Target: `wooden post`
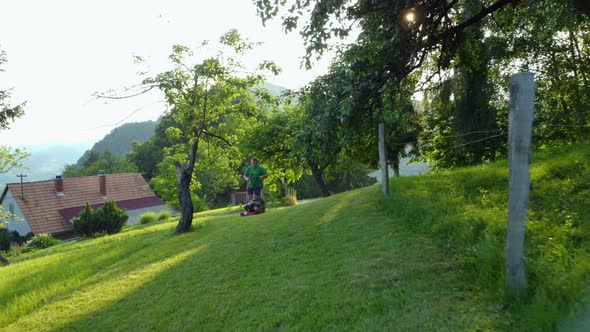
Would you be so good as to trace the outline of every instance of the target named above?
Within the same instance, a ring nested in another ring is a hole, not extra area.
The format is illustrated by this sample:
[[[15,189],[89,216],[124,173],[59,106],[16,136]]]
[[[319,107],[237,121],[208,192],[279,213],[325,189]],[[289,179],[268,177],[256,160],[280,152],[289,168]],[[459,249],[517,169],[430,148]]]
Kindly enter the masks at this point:
[[[520,73],[510,76],[510,98],[508,148],[509,172],[509,193],[506,252],[506,286],[511,293],[517,295],[523,295],[526,288],[526,282],[524,258],[525,223],[528,210],[528,205],[530,186],[530,176],[529,167],[531,156],[531,143],[535,85],[532,73]]]
[[[382,192],[385,196],[389,195],[389,180],[387,160],[385,145],[385,132],[384,123],[379,123],[378,127],[379,129],[379,142],[378,144],[381,173],[382,188]]]

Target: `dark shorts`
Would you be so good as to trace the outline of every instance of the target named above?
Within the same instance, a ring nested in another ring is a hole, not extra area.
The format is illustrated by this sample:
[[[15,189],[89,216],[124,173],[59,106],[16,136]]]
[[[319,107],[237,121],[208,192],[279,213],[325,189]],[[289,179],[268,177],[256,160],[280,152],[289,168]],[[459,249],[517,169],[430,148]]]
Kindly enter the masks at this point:
[[[257,187],[253,188],[248,188],[247,191],[248,195],[252,195],[253,194],[257,196],[260,196],[262,188],[260,187]]]

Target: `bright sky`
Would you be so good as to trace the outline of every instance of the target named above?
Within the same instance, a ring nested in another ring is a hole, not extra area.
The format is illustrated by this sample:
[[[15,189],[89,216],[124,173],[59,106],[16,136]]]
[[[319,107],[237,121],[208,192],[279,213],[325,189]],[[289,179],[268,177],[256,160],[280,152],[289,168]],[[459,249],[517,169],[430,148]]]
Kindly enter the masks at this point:
[[[173,44],[197,46],[204,40],[216,41],[220,35],[234,28],[253,41],[265,43],[257,48],[251,59],[252,63],[265,59],[274,61],[284,70],[280,76],[269,78],[269,82],[289,88],[299,88],[317,76],[324,73],[329,62],[328,58],[321,61],[310,72],[300,68],[301,58],[304,54],[301,38],[297,33],[283,34],[279,20],[267,23],[267,28],[263,27],[251,0],[106,0],[96,1],[62,0],[3,0],[0,6],[0,48],[6,52],[8,62],[3,65],[4,72],[0,72],[0,89],[12,88],[12,104],[26,101],[25,115],[12,124],[11,129],[0,132],[0,144],[12,146],[53,143],[87,143],[97,141],[116,127],[118,123],[154,120],[165,110],[161,95],[157,94],[121,101],[96,100],[92,96],[93,92],[120,89],[140,82],[137,72],[143,68],[133,64],[133,54],[143,56],[154,72],[160,72],[168,69],[167,57]]]

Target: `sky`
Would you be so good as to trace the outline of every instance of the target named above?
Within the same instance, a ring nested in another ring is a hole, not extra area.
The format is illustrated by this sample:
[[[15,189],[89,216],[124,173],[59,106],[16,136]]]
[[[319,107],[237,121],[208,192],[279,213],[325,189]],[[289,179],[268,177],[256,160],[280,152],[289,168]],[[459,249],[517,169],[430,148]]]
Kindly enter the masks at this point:
[[[25,115],[14,122],[9,130],[0,131],[0,145],[18,146],[42,144],[88,144],[98,141],[118,125],[128,122],[155,120],[166,110],[162,95],[156,92],[136,98],[121,100],[96,99],[92,95],[96,92],[104,92],[110,89],[120,90],[141,82],[138,72],[146,68],[133,63],[134,55],[142,56],[151,73],[158,73],[170,68],[167,59],[174,44],[196,47],[204,40],[216,41],[223,33],[235,28],[244,36],[255,42],[263,42],[245,61],[250,66],[263,60],[272,60],[282,68],[282,74],[268,79],[271,83],[294,89],[301,87],[319,75],[325,73],[331,59],[327,56],[315,63],[314,68],[308,71],[300,67],[304,51],[301,36],[296,33],[284,34],[279,20],[270,21],[264,28],[252,0],[111,0],[91,1],[57,0],[3,0],[0,6],[0,48],[6,52],[7,60],[0,73],[0,90],[12,88],[12,105],[26,101]]]

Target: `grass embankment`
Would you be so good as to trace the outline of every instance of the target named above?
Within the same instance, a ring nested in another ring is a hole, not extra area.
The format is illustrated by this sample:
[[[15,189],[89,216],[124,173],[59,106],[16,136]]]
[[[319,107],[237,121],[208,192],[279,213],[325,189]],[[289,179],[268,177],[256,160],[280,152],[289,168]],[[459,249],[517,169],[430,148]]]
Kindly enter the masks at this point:
[[[105,330],[182,330],[291,329],[314,330],[324,327],[340,330],[355,329],[445,330],[454,331],[477,327],[493,329],[504,322],[495,306],[465,284],[458,267],[426,237],[414,234],[402,224],[389,218],[381,206],[378,188],[373,187],[296,207],[277,210],[253,217],[226,215],[197,218],[201,225],[197,230],[180,236],[173,235],[174,222],[133,228],[118,235],[63,245],[16,258],[13,264],[2,269],[3,281],[0,285],[0,330],[54,329]]]
[[[0,269],[0,330],[179,330],[296,329],[451,331],[470,330],[512,330],[550,328],[588,282],[590,161],[590,143],[566,148],[555,159],[556,151],[535,157],[532,167],[534,187],[527,236],[527,270],[531,290],[528,302],[517,306],[505,306],[511,301],[502,294],[508,170],[502,163],[427,176],[392,180],[392,197],[381,200],[379,188],[373,187],[346,193],[300,206],[271,210],[263,215],[240,217],[223,210],[197,214],[195,231],[181,235],[173,235],[175,222],[136,226],[112,236],[64,244],[44,250],[14,257],[11,265]]]
[[[399,218],[411,229],[430,236],[441,246],[449,250],[466,271],[466,277],[495,297],[504,298],[505,304],[533,329],[555,329],[556,325],[589,288],[590,282],[590,141],[548,150],[534,155],[531,167],[532,186],[526,228],[525,253],[528,293],[524,301],[517,303],[504,293],[504,279],[508,190],[508,167],[505,161],[477,167],[472,167],[415,178],[404,178],[394,181],[392,191],[396,193],[389,198],[386,205],[392,216]],[[589,306],[582,302],[581,307]]]

